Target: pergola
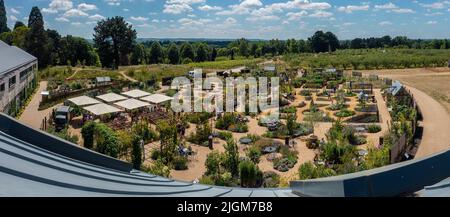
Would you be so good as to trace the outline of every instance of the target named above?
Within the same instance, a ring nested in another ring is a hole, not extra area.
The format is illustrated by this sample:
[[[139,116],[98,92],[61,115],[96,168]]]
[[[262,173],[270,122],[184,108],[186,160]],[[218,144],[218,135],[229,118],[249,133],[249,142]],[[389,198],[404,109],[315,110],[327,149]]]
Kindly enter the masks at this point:
[[[88,111],[93,114],[97,116],[114,113],[120,112],[123,111],[113,106],[108,105],[103,103],[99,104],[98,104],[82,108],[87,111]]]
[[[139,100],[133,99],[129,99],[127,100],[115,103],[115,105],[116,105],[127,110],[132,110],[144,107],[150,106],[150,104],[146,102],[143,102]]]
[[[121,94],[132,98],[139,98],[144,97],[152,94],[149,93],[141,90],[134,89],[136,90],[132,90],[127,92],[125,92]]]
[[[87,96],[79,96],[81,97],[72,98],[67,100],[73,103],[77,106],[85,106],[97,104],[101,103],[101,102],[97,100]]]
[[[112,93],[107,93],[109,94],[105,94],[103,95],[97,96],[97,98],[103,100],[105,102],[109,103],[116,102],[124,100],[127,100],[128,98],[118,94]]]
[[[140,99],[147,102],[148,102],[155,105],[159,105],[172,100],[174,98],[165,95],[159,94],[155,94],[148,96]]]

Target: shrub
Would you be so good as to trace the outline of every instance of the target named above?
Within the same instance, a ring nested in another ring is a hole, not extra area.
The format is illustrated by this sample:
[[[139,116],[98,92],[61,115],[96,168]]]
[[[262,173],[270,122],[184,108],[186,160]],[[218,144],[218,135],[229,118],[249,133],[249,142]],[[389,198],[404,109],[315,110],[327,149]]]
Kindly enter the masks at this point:
[[[132,160],[133,168],[139,170],[141,169],[142,160],[142,156],[141,137],[140,137],[136,135],[133,139],[132,144]]]
[[[262,154],[260,149],[257,147],[256,146],[252,146],[252,148],[251,146],[247,153],[247,157],[254,163],[257,164],[260,162],[260,158]]]
[[[114,133],[116,132],[104,124],[99,124],[98,122],[95,126],[95,132],[96,150],[100,153],[116,158],[118,156],[119,152],[119,144],[118,146],[119,141],[117,135]]]
[[[209,176],[202,176],[199,181],[200,184],[209,185],[215,185],[215,181],[214,181],[213,177]]]
[[[229,132],[219,132],[218,134],[218,138],[222,139],[222,140],[226,141],[232,138],[233,138],[233,134]]]
[[[337,173],[333,170],[321,165],[317,166],[310,162],[304,164],[302,164],[299,169],[299,179],[302,180],[313,179],[326,177],[335,176],[336,174]]]
[[[144,167],[143,170],[144,171],[151,174],[164,177],[170,178],[170,168],[164,164],[164,162],[160,159],[155,161],[154,161],[152,166],[148,167]]]
[[[340,111],[335,114],[336,117],[344,118],[346,117],[350,117],[356,114],[354,113],[356,112],[346,109],[344,109]]]
[[[92,149],[94,144],[94,132],[96,123],[94,122],[88,122],[82,127],[81,132],[83,138],[84,144],[83,144],[85,148]]]
[[[263,187],[266,188],[275,188],[279,187],[280,183],[280,176],[274,172],[270,171],[268,172],[264,172],[263,177]]]
[[[278,158],[280,159],[275,159],[273,165],[274,163],[273,168],[281,172],[286,172],[290,169],[294,167],[296,163],[296,160],[295,162],[287,158]]]
[[[377,125],[369,125],[368,130],[369,133],[377,133],[381,131],[382,130],[381,126]]]
[[[262,173],[253,162],[246,160],[248,161],[242,161],[239,165],[240,179],[241,183],[241,187],[257,187],[258,182],[259,182],[262,177]]]
[[[188,161],[187,158],[180,156],[176,156],[173,160],[172,162],[173,166],[174,169],[179,171],[180,170],[187,170],[188,168],[188,164],[187,166]]]

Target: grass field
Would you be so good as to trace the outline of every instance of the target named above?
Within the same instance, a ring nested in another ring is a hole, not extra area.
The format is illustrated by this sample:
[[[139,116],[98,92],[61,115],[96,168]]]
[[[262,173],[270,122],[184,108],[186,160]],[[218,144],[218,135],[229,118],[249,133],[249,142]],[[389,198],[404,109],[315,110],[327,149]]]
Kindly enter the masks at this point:
[[[432,67],[437,67],[446,66],[448,60],[450,56],[450,50],[434,50],[404,49],[362,49],[358,50],[341,50],[331,54],[326,53],[316,54],[287,55],[283,58],[290,66],[297,67],[299,66],[307,68],[319,68],[332,67],[344,69],[364,70],[377,69],[394,69],[409,68]]]

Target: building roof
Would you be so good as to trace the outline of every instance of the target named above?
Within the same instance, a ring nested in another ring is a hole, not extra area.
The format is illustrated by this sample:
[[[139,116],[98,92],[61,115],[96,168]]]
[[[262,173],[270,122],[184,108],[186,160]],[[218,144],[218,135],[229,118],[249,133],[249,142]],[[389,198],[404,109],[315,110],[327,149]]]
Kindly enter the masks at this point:
[[[274,66],[265,66],[264,69],[264,71],[275,71],[276,69],[276,67]]]
[[[120,107],[125,109],[130,110],[136,109],[148,106],[150,106],[150,104],[146,102],[143,102],[139,100],[133,99],[129,99],[127,100],[115,103],[115,105],[119,106]]]
[[[96,80],[96,82],[100,83],[107,82],[111,82],[111,78],[109,77],[97,77]]]
[[[37,60],[37,58],[19,48],[14,46],[10,46],[2,41],[0,39],[0,75],[7,73],[23,66],[26,64],[30,63]]]
[[[152,94],[149,93],[141,90],[135,89],[136,90],[132,90],[127,92],[121,93],[124,95],[128,96],[132,98],[139,98],[144,97]]]
[[[95,97],[102,100],[108,103],[120,101],[128,99],[128,98],[118,94],[113,93],[110,93],[102,95]]]
[[[96,104],[102,103],[101,102],[97,100],[87,96],[79,96],[81,97],[77,97],[69,99],[67,100],[73,103],[78,106],[84,106]]]
[[[160,104],[169,101],[170,101],[174,98],[165,95],[159,94],[155,94],[142,98],[141,99],[141,100],[152,103],[153,104]]]
[[[111,106],[106,104],[100,103],[102,104],[96,104],[91,106],[85,107],[83,109],[92,113],[93,114],[98,116],[108,114],[115,113],[123,111],[113,106]]]
[[[394,96],[395,96],[400,92],[403,87],[403,86],[399,81],[395,81],[392,85],[388,90],[388,92],[392,94]]]

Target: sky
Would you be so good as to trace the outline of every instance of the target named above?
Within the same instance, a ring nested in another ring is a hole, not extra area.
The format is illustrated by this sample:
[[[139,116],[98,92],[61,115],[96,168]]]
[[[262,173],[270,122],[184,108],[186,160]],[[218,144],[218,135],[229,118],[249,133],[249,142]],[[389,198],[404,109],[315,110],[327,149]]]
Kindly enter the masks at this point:
[[[7,10],[8,24],[12,27],[17,19],[26,23],[30,11],[33,6],[38,6],[43,14],[46,28],[55,29],[63,35],[68,34],[92,39],[93,29],[97,21],[111,16],[122,16],[137,30],[139,38],[201,38],[234,39],[243,37],[251,39],[286,39],[290,38],[307,39],[317,30],[330,31],[336,34],[339,39],[351,39],[359,37],[380,37],[386,35],[425,39],[444,38],[450,38],[450,0],[365,0],[361,1],[349,0],[174,0],[4,0]]]

